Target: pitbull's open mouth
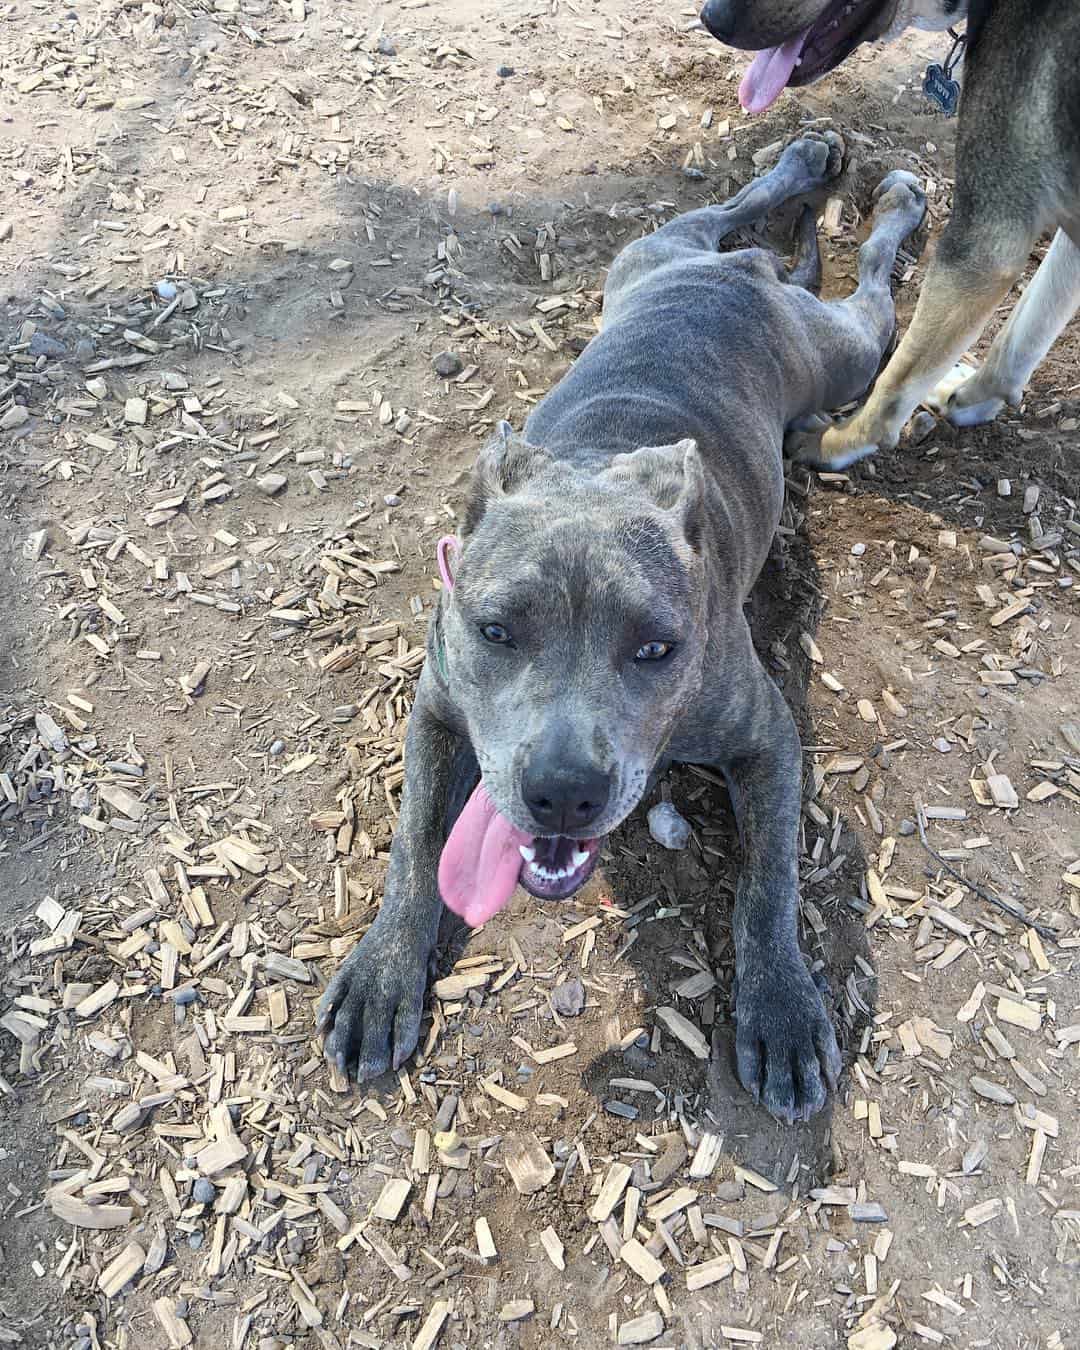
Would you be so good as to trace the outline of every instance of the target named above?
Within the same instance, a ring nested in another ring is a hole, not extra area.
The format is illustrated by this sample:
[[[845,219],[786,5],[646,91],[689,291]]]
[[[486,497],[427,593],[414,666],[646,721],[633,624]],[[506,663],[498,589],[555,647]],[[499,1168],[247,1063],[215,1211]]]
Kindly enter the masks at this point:
[[[785,87],[805,85],[814,81],[838,65],[861,43],[879,36],[883,27],[880,21],[881,12],[888,7],[885,0],[835,0],[812,25],[782,45],[758,51],[739,87],[739,100],[744,109],[754,114],[762,112],[776,100]]]
[[[534,836],[522,831],[498,812],[482,782],[471,795],[448,838],[442,852],[438,872],[439,891],[445,904],[474,928],[487,921],[507,903],[518,884],[540,899],[563,899],[574,893],[590,877],[599,855],[601,839],[578,840],[562,836]]]
[[[520,884],[535,897],[543,899],[560,899],[568,897],[581,887],[591,874],[598,860],[601,839],[576,840],[561,836],[546,837],[538,836],[533,839],[531,844],[518,846],[523,862],[518,880]]]

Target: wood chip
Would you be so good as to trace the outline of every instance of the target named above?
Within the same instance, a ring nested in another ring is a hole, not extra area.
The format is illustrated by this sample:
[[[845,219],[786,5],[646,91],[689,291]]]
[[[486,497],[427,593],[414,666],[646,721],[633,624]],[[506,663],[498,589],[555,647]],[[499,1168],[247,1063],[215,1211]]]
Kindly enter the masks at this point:
[[[98,1286],[107,1298],[112,1298],[140,1273],[145,1262],[146,1254],[143,1248],[136,1242],[130,1242],[120,1252],[102,1271],[98,1281]]]
[[[658,1007],[655,1014],[656,1020],[699,1059],[706,1060],[710,1057],[709,1045],[701,1031],[673,1007]]]
[[[523,1195],[531,1195],[550,1183],[555,1175],[555,1168],[536,1135],[531,1133],[508,1136],[504,1148],[505,1163],[518,1192]]]
[[[617,1344],[621,1346],[631,1346],[647,1344],[656,1339],[664,1332],[665,1326],[663,1316],[657,1311],[651,1311],[618,1325]]]
[[[632,1172],[631,1167],[615,1161],[609,1168],[599,1192],[589,1212],[589,1216],[594,1222],[603,1223],[612,1213],[618,1204],[629,1182]]]
[[[631,1239],[620,1246],[619,1259],[629,1266],[646,1284],[652,1285],[662,1278],[664,1271],[662,1264],[653,1256],[646,1249],[637,1239]]]
[[[686,1271],[686,1288],[692,1292],[710,1286],[730,1276],[735,1269],[734,1262],[727,1257],[720,1256],[690,1268]]]
[[[412,1343],[411,1350],[432,1350],[438,1340],[450,1313],[451,1305],[448,1301],[438,1300],[433,1305],[428,1315]]]
[[[412,1182],[402,1179],[397,1179],[386,1182],[372,1210],[373,1217],[392,1222],[398,1219],[412,1189]]]

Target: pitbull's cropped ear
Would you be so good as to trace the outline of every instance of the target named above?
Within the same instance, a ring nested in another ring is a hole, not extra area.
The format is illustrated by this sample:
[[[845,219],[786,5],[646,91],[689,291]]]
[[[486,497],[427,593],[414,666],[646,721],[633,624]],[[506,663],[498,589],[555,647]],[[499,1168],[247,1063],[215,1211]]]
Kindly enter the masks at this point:
[[[696,440],[687,438],[671,445],[643,448],[614,457],[608,472],[611,477],[639,484],[657,505],[675,518],[690,546],[696,550],[700,546],[705,488],[704,471]]]
[[[526,442],[523,437],[515,433],[508,422],[500,421],[493,436],[481,450],[474,468],[463,530],[465,536],[474,531],[491,502],[498,497],[512,494],[541,468],[552,462],[547,452]]]

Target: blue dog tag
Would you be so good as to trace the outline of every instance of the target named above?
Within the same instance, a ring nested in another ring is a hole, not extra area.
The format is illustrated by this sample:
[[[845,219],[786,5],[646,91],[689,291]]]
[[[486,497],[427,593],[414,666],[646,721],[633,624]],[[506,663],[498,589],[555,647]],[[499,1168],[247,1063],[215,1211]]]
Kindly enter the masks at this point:
[[[961,91],[961,85],[948,74],[943,66],[935,63],[930,65],[926,71],[923,84],[923,93],[944,112],[947,117],[955,116],[958,107]]]

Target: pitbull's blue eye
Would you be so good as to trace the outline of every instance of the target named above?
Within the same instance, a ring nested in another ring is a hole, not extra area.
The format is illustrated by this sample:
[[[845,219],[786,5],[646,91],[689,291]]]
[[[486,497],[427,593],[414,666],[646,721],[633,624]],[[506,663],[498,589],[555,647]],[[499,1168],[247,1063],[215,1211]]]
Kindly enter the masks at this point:
[[[495,622],[481,626],[481,632],[486,641],[495,644],[506,645],[511,642],[510,632],[503,626]]]
[[[659,661],[665,659],[674,649],[674,644],[661,641],[651,641],[641,646],[636,653],[635,660],[640,661]]]

